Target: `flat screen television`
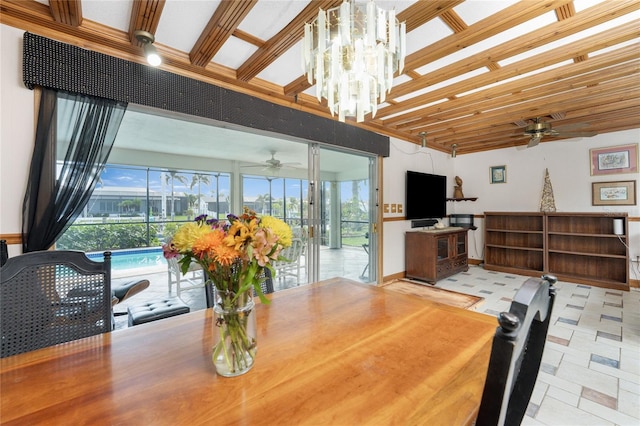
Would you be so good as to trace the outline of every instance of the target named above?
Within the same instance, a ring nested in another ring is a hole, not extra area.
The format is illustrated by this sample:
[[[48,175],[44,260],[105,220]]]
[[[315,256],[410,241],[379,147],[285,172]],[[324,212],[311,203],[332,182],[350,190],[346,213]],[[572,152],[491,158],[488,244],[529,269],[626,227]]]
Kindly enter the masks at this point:
[[[446,190],[447,180],[445,176],[409,171],[406,172],[406,209],[405,214],[407,220],[424,219],[438,219],[446,216]]]

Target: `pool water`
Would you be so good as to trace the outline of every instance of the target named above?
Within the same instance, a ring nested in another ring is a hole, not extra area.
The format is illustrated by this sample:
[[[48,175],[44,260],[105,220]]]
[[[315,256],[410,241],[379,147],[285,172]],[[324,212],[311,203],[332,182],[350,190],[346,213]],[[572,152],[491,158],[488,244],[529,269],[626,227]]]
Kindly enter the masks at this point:
[[[135,249],[112,251],[111,265],[111,269],[117,271],[133,269],[154,267],[159,266],[166,267],[167,263],[163,256],[162,249],[160,248],[150,248],[146,249]],[[87,253],[87,255],[91,260],[98,261],[103,261],[103,252],[95,252],[93,253]]]

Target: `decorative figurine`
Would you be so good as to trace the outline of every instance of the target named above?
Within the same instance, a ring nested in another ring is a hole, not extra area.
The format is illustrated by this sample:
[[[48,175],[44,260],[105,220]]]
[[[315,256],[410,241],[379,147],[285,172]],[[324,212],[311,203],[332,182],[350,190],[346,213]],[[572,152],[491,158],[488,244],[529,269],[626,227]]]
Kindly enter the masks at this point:
[[[456,176],[455,179],[457,186],[454,187],[454,193],[453,198],[456,199],[460,199],[464,198],[464,195],[462,189],[463,180],[458,176]]]
[[[548,167],[545,171],[544,183],[540,207],[540,212],[555,212],[556,210],[555,201],[551,182]]]

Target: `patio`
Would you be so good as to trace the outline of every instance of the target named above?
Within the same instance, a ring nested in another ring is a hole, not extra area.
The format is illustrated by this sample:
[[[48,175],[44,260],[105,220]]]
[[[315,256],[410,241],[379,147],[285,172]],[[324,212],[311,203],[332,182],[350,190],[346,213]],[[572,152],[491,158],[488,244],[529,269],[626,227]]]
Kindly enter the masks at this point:
[[[112,285],[117,285],[135,279],[147,279],[151,282],[149,288],[119,304],[115,306],[116,318],[116,330],[128,327],[127,307],[139,304],[158,297],[168,296],[168,271],[166,265],[132,270],[112,271]],[[320,251],[321,270],[320,275],[321,280],[334,277],[342,277],[363,282],[368,281],[368,276],[360,277],[368,262],[368,255],[361,247],[344,247],[340,249],[331,249],[324,247]],[[294,276],[276,277],[273,282],[276,291],[307,284],[307,278],[305,264],[305,256],[303,256],[299,283]],[[193,311],[206,308],[205,296],[202,287],[181,292],[181,298]],[[174,284],[171,295],[176,296],[175,285]],[[125,315],[116,315],[123,312]]]

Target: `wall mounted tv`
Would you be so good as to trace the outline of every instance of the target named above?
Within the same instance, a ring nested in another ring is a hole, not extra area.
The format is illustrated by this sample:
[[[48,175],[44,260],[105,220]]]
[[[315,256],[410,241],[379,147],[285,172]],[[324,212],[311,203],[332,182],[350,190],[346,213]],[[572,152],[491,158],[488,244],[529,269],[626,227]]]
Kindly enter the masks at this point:
[[[446,190],[447,180],[445,176],[408,171],[406,173],[406,219],[413,220],[417,219],[442,218],[446,216]]]

